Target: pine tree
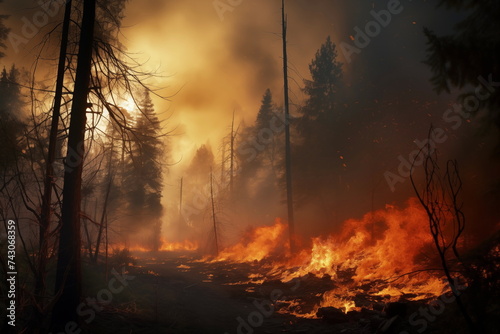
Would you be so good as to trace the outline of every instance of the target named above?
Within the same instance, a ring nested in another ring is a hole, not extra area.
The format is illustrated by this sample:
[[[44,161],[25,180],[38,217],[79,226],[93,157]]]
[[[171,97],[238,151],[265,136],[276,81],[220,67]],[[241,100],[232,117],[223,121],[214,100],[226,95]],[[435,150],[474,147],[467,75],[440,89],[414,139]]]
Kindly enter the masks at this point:
[[[5,26],[3,22],[3,21],[9,17],[8,15],[0,15],[0,47],[1,49],[5,49],[6,47],[5,41],[8,37],[8,35],[10,31],[10,29]],[[5,56],[4,52],[0,51],[0,58],[4,57]]]
[[[215,161],[212,149],[209,144],[204,144],[199,147],[196,152],[187,169],[183,178],[183,190],[185,197],[182,214],[183,218],[189,226],[193,226],[200,232],[203,224],[210,200],[210,177]]]
[[[0,76],[0,92],[1,96],[0,103],[0,111],[2,115],[19,119],[21,118],[20,109],[22,102],[19,83],[20,72],[13,64],[11,68],[8,72],[4,67]]]
[[[264,93],[259,111],[255,122],[255,126],[251,128],[252,135],[256,144],[256,155],[255,162],[249,162],[249,167],[256,169],[268,169],[268,172],[272,172],[276,175],[283,172],[284,166],[281,166],[284,159],[280,156],[284,155],[281,140],[283,139],[282,133],[273,131],[274,127],[282,125],[282,121],[276,113],[277,108],[273,102],[272,94],[269,88]]]
[[[3,145],[0,145],[0,163],[2,171],[5,171],[8,166],[13,162],[20,151],[19,144],[19,137],[22,132],[23,123],[22,122],[21,111],[23,103],[18,82],[19,78],[19,72],[13,64],[9,72],[4,68],[0,76],[0,141]]]
[[[125,195],[127,198],[129,212],[134,217],[140,217],[148,222],[137,223],[136,219],[132,223],[136,226],[130,226],[132,232],[137,228],[146,226],[151,229],[152,241],[154,250],[159,248],[161,224],[161,219],[163,208],[161,202],[163,184],[162,177],[162,167],[160,162],[164,149],[161,137],[161,124],[156,114],[152,100],[148,91],[146,91],[143,98],[138,104],[140,113],[136,120],[134,135],[132,139],[132,150],[129,155],[128,166],[124,181],[127,191]]]
[[[297,176],[294,181],[297,186],[297,194],[300,198],[299,203],[319,197],[331,199],[338,188],[338,175],[342,170],[342,165],[339,159],[339,152],[345,145],[345,135],[341,135],[342,123],[342,114],[340,106],[338,93],[342,87],[342,64],[337,61],[336,46],[329,37],[317,52],[309,67],[312,80],[305,80],[305,86],[304,91],[307,96],[304,106],[300,109],[301,117],[294,121],[301,140],[293,155],[301,158],[294,161],[294,167]]]
[[[273,103],[272,96],[270,89],[267,89],[264,94],[262,101],[261,106],[258,113],[256,121],[256,126],[257,130],[263,129],[269,127],[269,124],[273,116],[273,111],[274,107]]]
[[[305,119],[322,121],[330,119],[334,114],[338,90],[341,83],[342,73],[342,64],[337,61],[337,55],[336,46],[328,36],[326,41],[317,52],[309,67],[312,80],[305,80],[305,86],[304,91],[308,98],[305,105],[301,110],[302,114]]]

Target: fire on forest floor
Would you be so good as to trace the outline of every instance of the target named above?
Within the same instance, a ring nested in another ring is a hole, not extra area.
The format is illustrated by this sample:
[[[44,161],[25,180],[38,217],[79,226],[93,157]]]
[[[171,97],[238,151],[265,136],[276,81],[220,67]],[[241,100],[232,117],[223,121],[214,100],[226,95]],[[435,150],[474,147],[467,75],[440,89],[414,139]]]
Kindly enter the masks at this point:
[[[347,312],[364,308],[372,309],[377,303],[394,302],[403,299],[408,301],[425,300],[438,297],[447,291],[448,287],[438,266],[432,266],[434,255],[431,235],[428,231],[427,216],[415,199],[410,199],[406,208],[400,209],[389,205],[384,209],[369,213],[359,220],[352,219],[345,222],[340,232],[326,237],[318,237],[306,242],[297,239],[297,244],[302,244],[301,250],[291,256],[285,256],[288,252],[287,229],[285,224],[278,219],[274,225],[256,228],[248,232],[239,243],[224,249],[215,257],[207,257],[203,260],[210,263],[228,262],[233,263],[258,263],[256,271],[250,273],[246,279],[237,283],[262,285],[266,282],[277,281],[287,284],[294,284],[298,282],[310,282],[314,277],[315,283],[308,300],[296,299],[291,294],[279,312],[287,312],[299,317],[314,318],[320,308],[331,307]],[[309,305],[315,300],[315,305]]]
[[[440,299],[450,299],[450,289],[436,260],[436,254],[428,228],[427,216],[415,200],[411,199],[403,210],[392,206],[368,214],[358,220],[352,219],[345,222],[340,232],[306,241],[296,240],[301,249],[291,256],[288,250],[288,233],[286,224],[278,220],[273,225],[263,226],[249,230],[238,243],[223,249],[215,256],[200,256],[181,247],[182,252],[139,253],[140,264],[135,270],[147,270],[146,274],[161,275],[162,268],[168,267],[197,281],[191,285],[223,287],[234,300],[250,304],[268,305],[272,310],[273,317],[282,316],[290,326],[319,318],[335,323],[358,323],[352,333],[372,333],[376,327],[391,326],[394,317],[415,312]],[[366,320],[371,327],[365,332],[359,328]],[[467,283],[461,276],[456,275],[457,280],[465,289]]]

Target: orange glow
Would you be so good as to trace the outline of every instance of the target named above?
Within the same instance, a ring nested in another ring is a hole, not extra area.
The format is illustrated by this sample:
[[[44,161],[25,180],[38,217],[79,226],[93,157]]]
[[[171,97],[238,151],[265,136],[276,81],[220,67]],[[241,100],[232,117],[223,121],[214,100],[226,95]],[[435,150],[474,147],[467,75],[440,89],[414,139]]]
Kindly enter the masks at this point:
[[[187,240],[180,242],[169,242],[162,238],[161,241],[161,245],[158,251],[194,251],[198,250],[199,246],[197,242],[193,241]],[[123,244],[116,244],[112,246],[112,248],[121,249],[128,249],[129,251],[142,252],[149,252],[153,250],[149,247],[146,247],[142,245],[131,245],[127,247]]]
[[[194,251],[198,250],[198,243],[192,241],[186,240],[182,242],[168,242],[162,239],[162,244],[159,250],[162,251]]]

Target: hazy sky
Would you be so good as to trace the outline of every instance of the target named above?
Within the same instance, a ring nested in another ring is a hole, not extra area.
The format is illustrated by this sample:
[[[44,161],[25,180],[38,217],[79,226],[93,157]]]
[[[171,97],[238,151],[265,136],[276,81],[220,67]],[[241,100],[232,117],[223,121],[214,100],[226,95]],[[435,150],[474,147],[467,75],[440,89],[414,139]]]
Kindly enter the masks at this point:
[[[156,70],[164,77],[154,82],[154,86],[165,87],[161,94],[172,97],[170,104],[157,105],[158,110],[168,110],[172,127],[180,125],[178,133],[184,133],[182,146],[193,147],[210,140],[215,143],[229,125],[232,112],[236,109],[237,117],[251,123],[258,109],[261,97],[266,88],[271,88],[278,103],[282,101],[280,18],[281,0],[253,0],[231,1],[235,6],[226,0],[130,0],[126,12],[122,41],[135,56],[146,61],[148,69]],[[398,11],[361,52],[352,56],[352,62],[348,63],[341,51],[339,57],[344,64],[346,80],[363,77],[380,83],[380,89],[396,85],[431,89],[427,83],[429,72],[425,65],[419,63],[425,55],[425,40],[421,31],[424,25],[442,31],[451,30],[452,12],[435,9],[435,2],[419,1],[392,1],[288,0],[290,70],[292,103],[301,103],[302,97],[303,78],[309,78],[308,66],[316,51],[329,35],[338,46],[342,42],[354,45],[350,38],[356,36],[355,27],[364,30],[367,23],[374,20],[371,11],[379,12],[395,4]],[[36,15],[42,8],[34,1],[7,0],[2,6],[4,12],[13,15],[8,21],[13,33],[23,36],[26,20],[33,23],[44,18]],[[36,38],[20,45],[18,54],[8,50],[9,59],[29,65]],[[56,23],[62,14],[62,8],[51,21]],[[51,23],[41,28],[40,33],[55,26]],[[373,95],[385,93],[373,91]]]
[[[161,73],[170,77],[158,85],[167,87],[163,92],[168,96],[178,91],[168,109],[173,112],[172,123],[181,123],[180,130],[185,134],[181,142],[183,146],[196,146],[209,140],[215,145],[222,134],[227,131],[233,110],[236,110],[237,117],[249,123],[253,121],[258,110],[262,95],[266,88],[271,88],[276,102],[282,103],[282,75],[280,11],[281,1],[264,0],[240,1],[240,5],[215,8],[217,4],[230,2],[206,0],[136,0],[130,2],[124,24],[124,42],[132,52],[142,53],[148,58],[151,69],[159,68]],[[424,1],[402,1],[398,7],[400,13],[392,15],[390,23],[380,31],[358,55],[353,55],[350,64],[340,51],[339,58],[344,64],[346,81],[364,78],[377,83],[377,88],[370,92],[372,96],[382,98],[392,87],[414,89],[430,93],[432,89],[428,83],[430,75],[428,68],[421,63],[425,54],[425,40],[422,32],[424,25],[442,32],[451,31],[452,12],[435,10],[435,4]],[[290,79],[292,103],[301,103],[303,96],[301,89],[305,78],[309,78],[308,66],[318,49],[329,35],[339,46],[341,42],[353,44],[350,37],[355,37],[355,26],[364,30],[366,24],[375,19],[370,12],[385,10],[391,1],[324,1],[288,0]]]

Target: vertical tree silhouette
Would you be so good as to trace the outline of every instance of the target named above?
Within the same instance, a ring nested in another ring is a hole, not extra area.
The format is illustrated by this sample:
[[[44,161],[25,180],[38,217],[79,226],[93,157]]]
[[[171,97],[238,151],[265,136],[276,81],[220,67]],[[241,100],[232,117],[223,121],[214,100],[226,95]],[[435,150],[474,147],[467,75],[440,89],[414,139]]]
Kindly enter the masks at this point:
[[[290,137],[290,124],[289,101],[288,72],[287,40],[287,20],[285,14],[285,1],[282,0],[282,31],[283,53],[284,96],[285,127],[285,170],[286,186],[287,202],[288,224],[289,234],[290,252],[295,253],[295,237],[294,235],[295,231],[293,199],[292,172],[291,148]]]
[[[130,228],[136,229],[142,226],[146,226],[150,228],[151,242],[153,250],[157,250],[160,246],[161,219],[163,210],[161,202],[163,185],[162,176],[162,167],[160,162],[164,151],[164,146],[161,139],[161,124],[156,114],[152,100],[148,91],[145,91],[143,97],[138,103],[140,113],[136,120],[133,132],[132,143],[132,149],[130,153],[129,165],[124,182],[128,190],[126,195],[128,202],[129,211],[134,220],[130,224]],[[141,224],[137,224],[138,216],[140,220],[144,220]]]
[[[333,200],[339,187],[338,182],[338,176],[342,168],[340,149],[345,146],[344,140],[342,133],[347,137],[341,127],[341,114],[338,107],[338,93],[341,85],[342,71],[342,64],[337,61],[337,53],[336,46],[329,37],[317,52],[309,67],[312,80],[305,80],[304,92],[308,97],[300,110],[301,116],[295,123],[298,133],[302,140],[296,149],[296,154],[302,158],[296,161],[294,165],[299,176],[295,181],[297,185],[297,191],[301,202]],[[326,207],[332,207],[331,203]]]
[[[42,205],[40,217],[39,238],[38,273],[35,286],[35,295],[38,299],[39,308],[43,308],[43,302],[45,295],[45,275],[48,250],[48,233],[50,228],[51,214],[51,207],[54,178],[54,165],[56,157],[57,145],[57,140],[59,125],[59,119],[61,115],[61,106],[66,65],[66,61],[71,14],[72,0],[67,0],[65,8],[61,37],[61,41],[58,64],[56,84],[49,138],[44,179],[44,186],[42,200]]]
[[[52,323],[52,329],[56,331],[64,331],[68,322],[78,323],[77,309],[81,298],[81,269],[80,252],[81,248],[80,231],[80,210],[82,173],[85,148],[84,144],[86,120],[86,111],[89,106],[88,98],[91,73],[92,54],[94,37],[94,29],[96,17],[96,0],[85,0],[83,4],[83,13],[80,36],[77,66],[68,138],[67,154],[65,162],[61,229],[60,233],[55,291],[59,294],[53,310]]]

